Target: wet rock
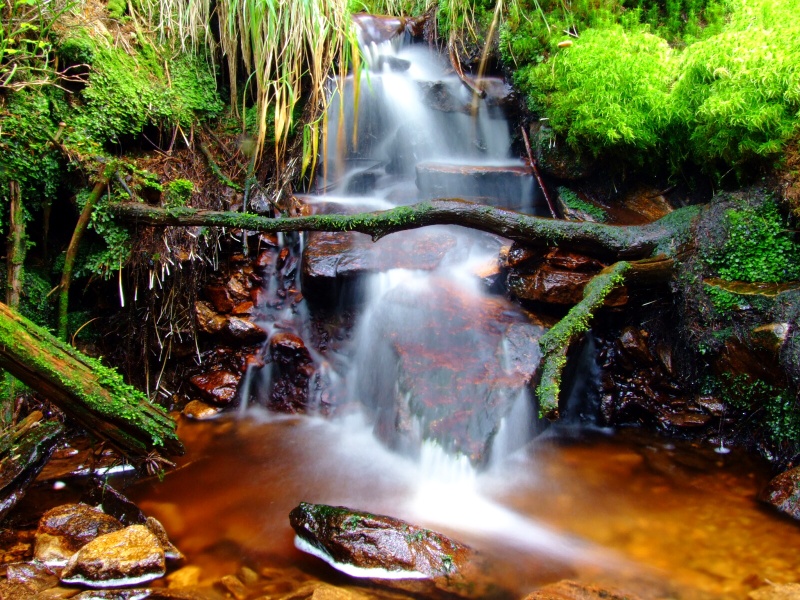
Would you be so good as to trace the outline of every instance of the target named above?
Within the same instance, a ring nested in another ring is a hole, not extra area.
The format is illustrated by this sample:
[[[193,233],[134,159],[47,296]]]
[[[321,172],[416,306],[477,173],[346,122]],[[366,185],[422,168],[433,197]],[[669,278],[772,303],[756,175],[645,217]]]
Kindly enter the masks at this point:
[[[270,392],[269,407],[284,412],[294,412],[303,411],[308,407],[309,397],[309,381],[315,370],[313,360],[302,339],[293,333],[281,332],[273,335],[270,341],[270,354],[272,365],[272,388]]]
[[[404,232],[402,236],[388,236],[373,243],[368,235],[349,232],[314,232],[309,234],[302,261],[302,287],[307,298],[312,298],[319,304],[336,305],[340,302],[351,303],[359,300],[358,280],[364,275],[396,268],[423,270],[432,270],[438,267],[443,257],[455,244],[455,238],[449,233],[438,228],[425,229]]]
[[[57,586],[59,579],[55,572],[42,563],[36,562],[28,563],[17,563],[6,565],[6,579],[7,583],[13,586],[21,593],[29,593],[28,597],[32,597],[43,591]],[[7,594],[0,593],[0,597],[7,598]]]
[[[507,280],[508,289],[515,297],[524,300],[563,305],[575,305],[582,299],[584,286],[593,278],[592,274],[555,268],[547,264],[542,264],[533,274],[510,273]]]
[[[416,181],[421,199],[426,199],[455,197],[467,199],[478,199],[487,204],[516,210],[533,211],[535,184],[533,174],[527,166],[521,165],[495,166],[475,166],[427,162],[416,164]]]
[[[195,399],[187,403],[182,412],[183,415],[190,419],[201,421],[215,418],[222,411],[221,407],[208,404],[200,400]]]
[[[153,590],[142,588],[135,588],[131,589],[95,590],[89,591],[85,591],[73,596],[73,600],[143,600],[152,596]]]
[[[219,285],[209,285],[204,288],[205,295],[211,303],[216,311],[220,313],[228,313],[232,311],[234,307],[234,303],[226,287]]]
[[[171,588],[182,588],[195,586],[199,584],[202,570],[198,565],[187,565],[167,575],[168,587]]]
[[[464,454],[476,465],[485,464],[492,441],[503,419],[515,407],[525,410],[525,392],[538,367],[540,356],[538,339],[546,329],[529,321],[528,316],[501,297],[479,298],[445,278],[434,278],[425,292],[411,285],[398,287],[386,294],[366,325],[374,342],[358,350],[367,375],[356,382],[357,393],[374,415],[376,435],[390,446],[412,454],[419,451],[422,440],[436,440],[447,452]],[[517,424],[522,428],[532,423],[534,419],[521,419]],[[524,438],[531,432],[519,430],[519,437]]]
[[[195,314],[199,331],[211,335],[217,334],[225,328],[227,322],[226,318],[216,312],[209,303],[202,301],[195,302]]]
[[[800,520],[800,467],[796,467],[788,470],[772,479],[759,495],[759,500],[770,505],[779,511],[795,519]]]
[[[166,531],[161,523],[153,517],[147,517],[145,524],[147,528],[158,540],[164,552],[166,560],[175,561],[182,561],[185,557],[170,541]]]
[[[237,271],[230,277],[225,286],[231,300],[235,302],[241,302],[249,299],[249,291],[251,287],[248,277],[250,271],[243,267],[241,270]]]
[[[481,559],[472,549],[443,535],[388,516],[376,515],[343,507],[302,503],[289,514],[290,523],[296,533],[295,543],[298,548],[314,555],[351,576],[370,578],[382,584],[412,591],[436,590],[462,597],[480,597],[484,591],[471,577],[478,573]]]
[[[732,335],[725,340],[719,353],[714,358],[712,367],[718,376],[731,376],[736,377],[743,375],[752,380],[761,380],[777,387],[784,387],[786,383],[786,375],[774,353],[767,351],[752,343],[750,339],[741,339]]]
[[[247,301],[236,305],[231,311],[233,315],[249,315],[254,311],[254,306],[252,301]]]
[[[200,393],[205,399],[217,405],[224,406],[230,404],[236,396],[240,379],[240,375],[224,370],[220,370],[198,375],[191,377],[190,382]]]
[[[118,491],[106,483],[99,479],[95,479],[91,487],[84,495],[82,499],[85,503],[95,506],[101,506],[104,513],[118,519],[123,526],[146,523],[147,518],[137,505],[131,501]]]
[[[220,585],[236,600],[245,600],[248,594],[248,591],[246,587],[240,579],[234,575],[226,575],[221,578]]]
[[[230,340],[242,345],[248,345],[262,342],[267,339],[268,335],[262,328],[249,320],[233,316],[228,318],[225,327],[225,334]]]
[[[524,600],[639,600],[639,596],[626,592],[618,591],[604,587],[564,580],[554,584],[549,585],[527,596]]]
[[[551,128],[540,121],[530,125],[530,138],[539,167],[543,173],[562,180],[577,180],[587,178],[597,168],[597,161],[586,153],[578,154],[573,150],[562,140],[556,137]]]
[[[622,332],[618,340],[621,352],[634,361],[645,365],[649,365],[653,363],[653,358],[648,347],[647,340],[649,335],[646,331],[632,327],[626,327]]]
[[[85,545],[70,559],[61,575],[61,581],[65,583],[85,585],[91,587],[110,588],[122,585],[133,585],[155,579],[164,575],[166,567],[164,550],[156,536],[144,525],[134,525],[123,529],[100,536]]]
[[[96,537],[122,529],[123,525],[115,518],[85,504],[64,504],[47,511],[40,519],[37,531],[34,552],[35,559],[48,566],[64,566],[72,555]]]

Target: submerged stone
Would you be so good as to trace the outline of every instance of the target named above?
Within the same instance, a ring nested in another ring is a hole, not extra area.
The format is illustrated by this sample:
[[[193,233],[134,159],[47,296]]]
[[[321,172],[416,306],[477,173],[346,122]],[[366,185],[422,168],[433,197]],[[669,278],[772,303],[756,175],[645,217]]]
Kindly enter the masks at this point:
[[[273,335],[269,343],[272,366],[272,384],[268,405],[271,409],[283,412],[302,412],[308,408],[309,400],[309,382],[315,371],[314,361],[302,338],[290,332],[281,332]]]
[[[346,508],[317,504],[302,503],[289,514],[290,523],[297,535],[295,543],[298,548],[322,559],[335,568],[351,576],[375,580],[389,586],[419,592],[441,592],[463,597],[481,597],[488,592],[472,579],[480,573],[481,559],[474,550],[439,533],[418,527],[395,518]]]
[[[109,588],[124,585],[133,585],[155,579],[164,575],[166,567],[164,550],[157,537],[144,525],[134,525],[124,529],[100,536],[87,544],[70,559],[61,575],[61,581],[65,583],[82,584],[91,587]]]
[[[626,592],[619,591],[600,586],[565,580],[544,587],[527,596],[524,600],[639,600],[639,596]]]

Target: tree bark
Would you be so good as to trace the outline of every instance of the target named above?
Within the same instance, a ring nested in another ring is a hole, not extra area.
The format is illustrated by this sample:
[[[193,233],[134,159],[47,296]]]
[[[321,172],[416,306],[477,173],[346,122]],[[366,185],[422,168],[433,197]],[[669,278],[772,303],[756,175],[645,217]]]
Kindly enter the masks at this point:
[[[59,293],[58,331],[58,335],[62,340],[67,341],[67,319],[69,299],[69,292],[75,260],[81,240],[89,222],[94,206],[103,194],[109,182],[110,174],[104,174],[94,187],[87,200],[76,224],[73,234],[66,252]]]
[[[10,181],[10,226],[7,259],[7,279],[6,302],[15,309],[19,306],[22,283],[22,271],[25,255],[25,227],[20,189],[17,181]]]
[[[144,459],[154,450],[170,454],[182,454],[183,448],[175,432],[176,424],[161,408],[150,403],[144,394],[124,382],[117,372],[86,356],[4,305],[0,303],[0,367],[43,395],[95,436],[106,441],[124,455],[134,459]]]
[[[564,221],[527,215],[504,209],[477,204],[458,199],[438,199],[383,211],[350,215],[319,215],[276,219],[250,214],[212,211],[183,207],[171,209],[158,208],[139,203],[122,203],[110,208],[118,217],[132,222],[156,226],[220,226],[266,232],[311,231],[355,231],[371,235],[374,240],[399,231],[434,225],[458,225],[488,232],[534,247],[563,247],[607,260],[642,259],[660,252],[671,257],[688,238],[693,218],[700,212],[698,207],[681,208],[654,223],[638,226],[619,226],[585,222]]]

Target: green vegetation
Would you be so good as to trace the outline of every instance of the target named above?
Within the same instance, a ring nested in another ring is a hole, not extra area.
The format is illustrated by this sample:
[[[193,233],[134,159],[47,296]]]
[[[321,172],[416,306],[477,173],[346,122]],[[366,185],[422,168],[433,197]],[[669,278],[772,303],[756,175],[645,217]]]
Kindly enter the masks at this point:
[[[751,416],[756,425],[750,429],[761,435],[777,447],[786,446],[795,450],[800,446],[800,407],[791,393],[758,379],[753,380],[746,375],[732,376],[726,374],[722,377],[709,380],[706,384],[706,391],[719,394],[727,405],[737,410],[744,411]]]
[[[594,221],[602,223],[606,221],[607,217],[606,213],[599,207],[595,205],[580,199],[576,193],[566,187],[560,186],[557,190],[560,201],[566,206],[571,209],[585,214],[591,217]]]
[[[800,279],[800,247],[794,242],[793,233],[787,229],[775,203],[770,200],[756,207],[750,206],[725,211],[723,223],[726,239],[722,248],[710,250],[705,257],[706,264],[722,278],[730,281],[763,282],[777,283]]]
[[[178,206],[187,206],[194,190],[194,184],[189,180],[179,178],[167,183],[164,203],[166,207],[171,208]]]
[[[691,0],[660,3],[641,0],[621,3],[606,0],[598,6],[578,3],[569,11],[543,4],[542,19],[511,13],[502,32],[501,46],[505,59],[519,66],[514,82],[528,97],[532,108],[550,121],[551,128],[575,150],[622,157],[629,163],[642,164],[644,155],[667,157],[675,170],[687,159],[720,176],[732,169],[742,174],[745,165],[776,158],[786,143],[800,130],[800,86],[796,75],[800,58],[800,26],[795,18],[796,6],[791,0],[769,0],[720,2]],[[570,27],[575,37],[562,34]]]

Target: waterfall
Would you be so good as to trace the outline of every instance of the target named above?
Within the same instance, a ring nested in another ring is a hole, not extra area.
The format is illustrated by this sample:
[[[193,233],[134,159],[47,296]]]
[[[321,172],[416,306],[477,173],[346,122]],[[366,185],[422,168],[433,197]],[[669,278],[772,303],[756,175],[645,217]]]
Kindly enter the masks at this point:
[[[365,407],[378,437],[395,450],[424,460],[445,453],[456,465],[483,466],[527,442],[536,420],[529,385],[540,358],[537,340],[544,330],[520,309],[498,296],[489,294],[478,275],[480,269],[496,262],[504,241],[497,237],[456,227],[436,227],[417,234],[402,231],[367,251],[380,255],[381,268],[367,275],[346,381],[349,399]],[[368,18],[357,21],[367,68],[351,77],[331,97],[317,193],[307,199],[320,212],[357,212],[414,203],[424,198],[456,196],[535,213],[537,203],[535,182],[523,162],[510,156],[509,124],[498,107],[489,100],[474,101],[473,94],[447,66],[440,54],[425,45],[404,43],[400,37],[377,43]],[[421,248],[437,248],[436,264],[414,262]],[[503,88],[495,81],[478,81],[484,88]],[[360,233],[340,234],[356,240]]]

